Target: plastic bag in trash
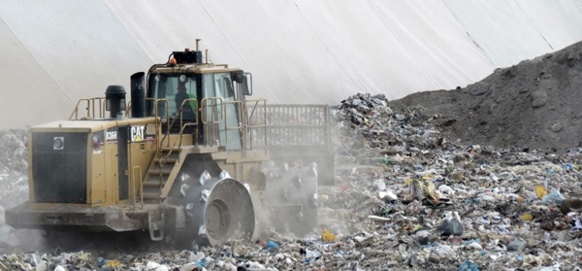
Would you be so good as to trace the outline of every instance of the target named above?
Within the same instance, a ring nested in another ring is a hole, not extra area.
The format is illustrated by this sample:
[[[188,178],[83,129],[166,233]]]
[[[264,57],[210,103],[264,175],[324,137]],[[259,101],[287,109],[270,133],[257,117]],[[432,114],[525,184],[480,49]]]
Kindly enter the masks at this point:
[[[448,211],[445,218],[437,228],[438,231],[444,236],[448,236],[452,235],[459,236],[463,234],[463,226],[459,215],[458,212],[453,212],[455,213]]]
[[[479,266],[475,263],[469,260],[466,260],[459,266],[458,271],[479,271]]]
[[[552,189],[550,193],[546,195],[542,198],[542,203],[549,205],[559,205],[565,198],[558,190],[554,189]]]

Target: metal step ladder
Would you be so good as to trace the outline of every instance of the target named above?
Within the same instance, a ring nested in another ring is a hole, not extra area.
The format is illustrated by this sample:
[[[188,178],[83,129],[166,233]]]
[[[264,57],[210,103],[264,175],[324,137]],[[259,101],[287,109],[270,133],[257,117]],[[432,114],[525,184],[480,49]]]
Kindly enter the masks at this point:
[[[166,148],[162,148],[153,160],[150,166],[146,176],[142,184],[143,186],[143,196],[144,200],[153,200],[157,199],[162,200],[160,199],[162,189],[170,178],[175,178],[180,168],[181,161],[179,161],[180,152],[180,148],[174,148],[168,147]]]

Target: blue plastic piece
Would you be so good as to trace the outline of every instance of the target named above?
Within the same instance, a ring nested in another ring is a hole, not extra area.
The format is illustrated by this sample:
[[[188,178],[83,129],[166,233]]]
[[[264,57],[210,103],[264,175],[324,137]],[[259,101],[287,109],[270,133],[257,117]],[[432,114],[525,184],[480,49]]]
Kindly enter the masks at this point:
[[[459,266],[458,271],[479,271],[479,266],[475,263],[469,260],[466,260]]]

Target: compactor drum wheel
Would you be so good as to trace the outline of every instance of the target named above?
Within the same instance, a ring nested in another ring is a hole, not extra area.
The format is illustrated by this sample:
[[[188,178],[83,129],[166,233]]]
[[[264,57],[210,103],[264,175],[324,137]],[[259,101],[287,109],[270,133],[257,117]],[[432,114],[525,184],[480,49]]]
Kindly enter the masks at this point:
[[[183,181],[180,188],[181,200],[185,206],[186,217],[187,221],[186,228],[186,232],[199,244],[205,245],[206,244],[215,245],[232,240],[241,240],[250,241],[255,227],[255,218],[253,204],[248,189],[241,183],[233,179],[224,170],[219,177],[212,178],[207,171],[204,171],[198,180],[193,182]]]
[[[212,243],[220,243],[230,240],[250,240],[254,231],[255,219],[253,205],[248,189],[244,185],[237,181],[229,178],[218,182],[211,191],[206,208],[204,219],[207,234]]]

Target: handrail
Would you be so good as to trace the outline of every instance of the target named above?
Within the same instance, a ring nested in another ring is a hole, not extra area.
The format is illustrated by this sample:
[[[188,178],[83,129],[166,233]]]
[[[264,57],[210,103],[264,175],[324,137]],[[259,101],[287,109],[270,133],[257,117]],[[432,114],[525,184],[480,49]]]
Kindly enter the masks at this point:
[[[165,120],[166,126],[166,131],[160,140],[158,135],[157,138],[157,151],[156,158],[159,154],[160,161],[159,162],[159,167],[160,181],[159,186],[160,192],[163,187],[163,169],[165,165],[167,157],[164,157],[161,155],[162,151],[162,146],[168,138],[167,145],[169,147],[169,139],[170,129],[176,120],[171,121],[173,122],[168,121],[169,116],[169,101],[165,98],[161,99],[151,98],[146,98],[146,101],[149,100],[153,101],[154,109],[154,116],[159,117],[161,121],[156,121],[156,125],[155,129],[157,134],[161,135],[162,127]],[[163,117],[160,117],[160,112],[159,107],[160,102],[164,104],[165,111]],[[142,189],[143,191],[143,184]]]
[[[125,112],[125,117],[130,117],[130,113],[133,105],[132,102],[133,101],[129,101],[127,104]]]
[[[182,136],[186,127],[199,124],[197,119],[192,123],[184,123],[184,118],[183,105],[197,99],[191,98],[184,100],[178,112],[178,118],[173,118],[169,121],[170,117],[169,110],[169,101],[166,99],[148,99],[153,101],[154,105],[154,115],[159,118],[159,103],[161,102],[165,103],[165,114],[162,119],[165,119],[166,123],[166,130],[162,137],[158,142],[158,147],[157,151],[158,155],[155,156],[160,158],[158,164],[160,169],[159,172],[160,176],[159,180],[160,180],[159,186],[160,192],[163,188],[163,170],[168,158],[171,156],[175,149],[176,142],[175,141],[171,147],[170,144],[169,136],[171,132],[171,128],[178,122],[180,123],[180,128],[178,145],[178,149],[180,149],[182,144]],[[162,127],[163,123],[159,122],[156,122],[156,129],[157,133],[161,135]],[[170,147],[166,150],[168,151],[166,155],[161,155],[164,142],[168,143],[163,147]],[[194,111],[198,111],[197,105],[194,109]],[[196,139],[198,134],[198,130],[196,130]]]
[[[211,116],[213,117],[210,121],[215,122],[219,122],[223,120],[224,116],[223,112],[222,114],[224,108],[223,107],[224,103],[222,98],[220,97],[206,97],[208,98],[203,98],[201,101],[201,106],[200,106],[202,113],[202,123],[206,125],[209,121],[207,120],[207,112],[204,107],[209,108],[211,108],[219,104],[221,108],[220,119],[214,119],[215,113],[214,111],[211,111]],[[209,105],[208,106],[208,101],[212,101],[213,102]],[[218,103],[214,102],[216,101],[220,102]]]
[[[234,126],[230,127],[228,125],[228,116],[224,118],[224,125],[225,133],[224,131],[225,140],[224,145],[227,146],[229,145],[228,134],[228,130],[233,130],[237,129],[239,130],[243,129],[244,125],[240,122],[238,122],[239,124],[238,126]],[[237,112],[239,116],[241,116],[242,110],[241,106],[239,106],[243,104],[239,101],[226,101],[224,104],[224,111],[226,115],[228,109],[228,105],[232,104],[235,105],[235,109],[236,107],[237,109],[236,104],[240,104],[239,105]],[[244,152],[245,141],[244,143],[244,136],[243,138],[243,142],[240,144],[243,144],[241,148]]]
[[[190,104],[192,102],[190,101],[195,101],[195,108],[192,108],[196,115],[198,111],[198,107],[197,100],[196,98],[187,98],[189,99],[184,99],[181,104],[178,113],[179,111],[180,121],[180,127],[182,127],[184,123],[183,120],[183,109],[186,104]],[[198,123],[198,119],[196,116],[195,122]]]
[[[262,129],[263,140],[262,141],[262,148],[266,151],[268,135],[267,130],[267,99],[259,99],[255,100],[247,100],[245,104],[250,104],[244,107],[246,111],[245,114],[247,116],[246,121],[248,122],[245,128],[251,131],[255,129]],[[246,133],[245,131],[245,136],[249,137],[248,139],[250,143],[248,148],[252,150],[254,146],[255,141],[252,137],[253,133],[250,132]],[[253,123],[252,124],[251,120],[257,120],[258,118],[259,122]],[[251,107],[250,114],[248,111]],[[258,115],[262,112],[262,116]]]
[[[182,136],[186,127],[191,126],[198,126],[198,119],[199,110],[197,100],[196,98],[189,98],[183,100],[179,110],[180,127],[179,138],[178,148],[181,148],[182,142]],[[191,121],[187,123],[184,123],[183,115],[183,111],[184,105],[189,104],[190,104],[192,100],[196,102],[194,108],[190,108],[195,112],[195,117],[194,121]],[[198,129],[195,129],[195,134],[193,140],[193,144],[198,138]]]
[[[205,131],[205,135],[207,139],[209,139],[212,134],[212,139],[216,140],[216,136],[217,132],[215,130],[216,127],[213,125],[206,125],[209,124],[218,124],[225,120],[224,113],[225,111],[223,99],[220,97],[208,97],[202,99],[200,108],[201,112],[201,118],[202,124],[206,127]],[[207,111],[211,112],[209,120],[208,115]],[[208,144],[211,140],[207,140],[205,143]],[[216,108],[220,110],[219,112],[215,112]],[[218,136],[218,141],[220,138]]]
[[[169,126],[170,127],[173,127],[176,121],[179,119],[180,127],[178,146],[178,149],[180,149],[182,145],[182,142],[184,131],[188,126],[198,126],[198,118],[195,119],[194,122],[184,123],[183,118],[183,106],[191,101],[196,101],[196,98],[188,98],[183,101],[179,109],[178,114],[179,118],[175,118]],[[160,165],[162,168],[165,164],[166,158],[170,156],[174,150],[176,143],[169,149],[169,150],[165,157],[160,157]],[[169,128],[168,128],[163,138],[170,134]],[[196,135],[195,133],[195,138],[198,139],[198,131],[199,130],[195,129]],[[191,109],[195,111],[195,112],[199,111],[196,103],[196,107]]]
[[[169,117],[169,103],[168,99],[166,99],[146,98],[146,101],[153,101],[154,109],[154,116],[159,117],[160,117],[159,107],[159,103],[161,102],[165,104],[165,112],[164,117],[159,118],[162,120],[160,122],[156,122],[156,128],[155,126],[156,131],[161,134],[161,124],[162,126],[165,119],[165,121],[167,126],[166,133],[162,138],[161,140],[157,140],[157,145],[158,149],[161,149],[163,142],[166,138],[166,135],[169,134],[170,124],[167,118]]]
[[[95,109],[96,102],[98,102],[99,118],[104,118],[105,107],[106,103],[104,101],[106,97],[95,97],[91,98],[83,98],[78,100],[76,104],[74,109],[69,118],[71,120],[79,120],[79,108],[82,102],[86,102],[85,109],[85,118],[94,119],[97,117],[96,112],[96,107]]]
[[[141,167],[142,166],[135,166],[131,169],[133,173],[132,184],[134,188],[133,198],[134,210],[136,206],[136,196],[137,192],[136,190],[136,173],[135,175],[136,169],[140,178],[137,178],[139,182],[140,193],[141,201],[141,206],[142,210],[144,206],[143,195],[143,181],[142,183],[143,177]]]
[[[225,102],[225,108],[229,108],[227,106],[231,104],[240,106],[236,107],[241,120],[237,123],[239,125],[229,126],[226,117],[224,121],[225,133],[225,137],[226,145],[228,145],[228,130],[240,130],[242,137],[242,145],[243,157],[246,153],[246,150],[253,150],[252,142],[248,133],[249,129],[256,128],[266,128],[266,114],[262,119],[262,123],[256,124],[249,124],[249,119],[252,119],[254,114],[257,112],[257,107],[263,106],[263,112],[265,112],[266,104],[266,99],[258,99],[260,100],[242,101],[239,100],[235,101],[229,101]],[[247,115],[248,108],[247,104],[250,104],[253,103],[250,115]],[[266,131],[264,134],[266,135]]]

